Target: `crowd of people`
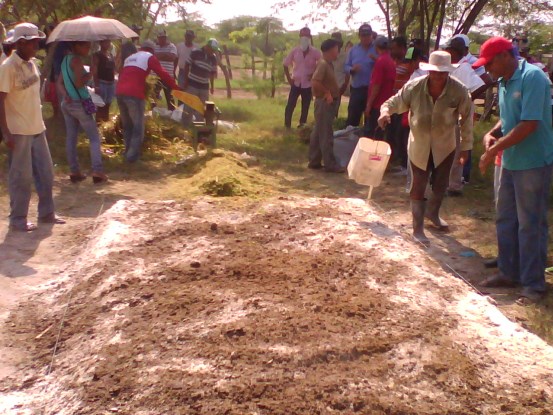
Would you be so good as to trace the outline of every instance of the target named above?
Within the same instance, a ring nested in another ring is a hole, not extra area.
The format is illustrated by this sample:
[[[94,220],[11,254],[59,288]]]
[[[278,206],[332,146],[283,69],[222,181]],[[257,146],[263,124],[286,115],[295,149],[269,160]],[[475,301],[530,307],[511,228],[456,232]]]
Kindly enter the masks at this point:
[[[399,37],[392,39],[375,36],[369,23],[359,27],[359,42],[348,51],[343,64],[337,65],[342,45],[339,33],[321,43],[321,54],[310,49],[310,32],[304,28],[300,33],[300,45],[289,54],[283,65],[293,65],[293,77],[286,71],[291,88],[285,115],[285,127],[290,127],[291,113],[300,94],[305,101],[315,97],[315,124],[311,134],[308,167],[334,173],[344,172],[344,167],[338,164],[333,152],[333,125],[340,99],[350,81],[347,126],[359,126],[363,117],[363,136],[389,142],[400,173],[408,175],[413,235],[416,241],[426,246],[430,243],[425,233],[425,218],[441,231],[448,231],[448,223],[439,215],[444,196],[462,196],[462,187],[468,176],[465,167],[471,158],[475,112],[474,101],[498,81],[499,121],[483,138],[485,151],[478,163],[483,174],[490,164],[495,164],[498,256],[495,264],[499,269],[498,273],[482,282],[484,287],[522,287],[519,301],[523,303],[538,301],[545,296],[548,232],[547,215],[553,165],[552,83],[543,64],[530,60],[527,49],[520,47],[518,41],[495,36],[483,43],[478,59],[469,53],[470,39],[465,35],[454,35],[441,49],[433,52],[426,58],[416,41],[408,48],[406,39]],[[305,121],[309,105],[302,105],[300,125]]]
[[[216,39],[210,39],[201,47],[194,43],[194,31],[186,30],[183,42],[176,46],[168,41],[166,32],[162,30],[157,33],[157,42],[145,40],[140,44],[138,36],[124,43],[116,54],[110,40],[104,40],[95,45],[88,41],[57,42],[54,46],[51,69],[44,83],[34,58],[47,35],[32,23],[20,23],[8,32],[3,44],[0,69],[0,122],[1,138],[9,148],[9,162],[8,187],[10,195],[10,229],[29,232],[37,227],[27,220],[33,180],[39,197],[38,223],[61,223],[65,221],[55,214],[52,195],[53,167],[45,133],[46,128],[42,116],[42,99],[51,102],[55,114],[62,113],[67,137],[65,143],[70,182],[77,183],[87,179],[78,159],[77,145],[79,132],[83,131],[88,139],[91,165],[91,177],[94,185],[109,181],[104,169],[98,123],[109,119],[110,106],[115,99],[119,108],[125,147],[124,154],[126,162],[133,163],[140,159],[144,137],[147,81],[148,75],[153,71],[159,78],[156,94],[164,90],[168,108],[175,108],[171,90],[183,90],[205,102],[213,91],[218,62],[216,55],[220,50]],[[104,105],[95,105],[93,94],[97,94]],[[189,109],[190,119],[203,116]],[[142,28],[133,24],[134,31],[139,35]],[[94,45],[98,49],[90,55]],[[90,57],[90,66],[85,65]]]
[[[377,36],[368,23],[359,27],[357,44],[344,44],[341,33],[335,32],[316,49],[309,28],[301,28],[299,43],[284,59],[284,73],[290,88],[285,114],[285,128],[291,128],[293,115],[298,99],[302,100],[299,127],[306,125],[313,98],[315,122],[310,139],[308,167],[334,173],[345,172],[333,153],[333,127],[343,96],[349,93],[346,125],[361,128],[363,135],[390,143],[397,173],[408,177],[414,240],[429,245],[424,224],[426,218],[439,230],[448,230],[448,224],[439,214],[445,195],[460,196],[469,177],[476,100],[497,82],[499,102],[499,122],[482,138],[485,150],[478,163],[482,173],[494,163],[498,241],[497,274],[482,283],[486,286],[522,286],[521,300],[536,301],[544,296],[548,236],[547,213],[553,165],[553,138],[551,82],[542,64],[528,55],[527,44],[520,39],[491,38],[482,45],[478,59],[469,52],[470,40],[466,35],[454,35],[442,48],[426,56],[421,41]],[[89,41],[60,42],[54,51],[52,68],[43,89],[44,95],[63,116],[66,129],[66,149],[71,181],[77,183],[88,178],[80,166],[77,154],[78,133],[82,129],[88,138],[93,182],[99,184],[109,180],[104,171],[98,122],[109,118],[110,104],[116,99],[120,110],[127,162],[133,163],[140,159],[144,134],[144,122],[147,76],[153,71],[159,78],[156,94],[164,93],[168,109],[175,108],[172,90],[184,90],[205,102],[213,92],[220,48],[216,39],[210,39],[201,46],[196,44],[194,31],[186,30],[183,41],[175,46],[163,29],[157,33],[157,42],[136,38],[124,43],[116,54],[109,40],[101,41],[92,56],[90,71],[84,66],[93,46]],[[37,226],[27,221],[33,180],[38,194],[38,222],[64,224],[55,211],[52,194],[53,166],[46,139],[41,106],[41,75],[34,61],[39,42],[47,36],[33,24],[23,23],[14,27],[4,42],[0,68],[0,130],[9,150],[10,227],[15,230],[32,231]],[[106,105],[100,109],[94,105],[92,93],[98,94]],[[142,28],[133,26],[138,35]]]

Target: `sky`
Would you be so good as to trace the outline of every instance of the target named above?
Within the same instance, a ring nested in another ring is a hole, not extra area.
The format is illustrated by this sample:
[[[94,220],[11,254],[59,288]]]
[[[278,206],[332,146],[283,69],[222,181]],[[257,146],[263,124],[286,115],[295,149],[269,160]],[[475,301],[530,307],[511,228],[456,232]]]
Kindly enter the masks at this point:
[[[384,24],[375,20],[382,15],[374,0],[359,1],[362,5],[361,9],[350,22],[346,22],[348,11],[344,8],[330,11],[329,16],[323,20],[316,19],[317,12],[324,13],[329,11],[316,8],[307,0],[299,0],[297,7],[276,11],[272,8],[279,0],[211,0],[211,4],[205,4],[200,1],[196,4],[191,4],[187,6],[188,13],[199,12],[207,24],[212,26],[219,22],[236,16],[247,15],[261,17],[273,16],[282,20],[287,30],[298,30],[306,25],[311,28],[313,34],[321,32],[328,32],[335,28],[343,30],[356,30],[364,22],[370,22],[374,30],[382,32],[385,28]],[[169,17],[168,20],[176,20]]]

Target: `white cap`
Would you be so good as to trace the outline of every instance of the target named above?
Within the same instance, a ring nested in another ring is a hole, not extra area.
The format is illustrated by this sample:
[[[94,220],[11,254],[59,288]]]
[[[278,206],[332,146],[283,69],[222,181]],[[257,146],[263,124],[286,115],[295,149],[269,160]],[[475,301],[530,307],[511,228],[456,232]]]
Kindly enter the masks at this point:
[[[465,34],[458,34],[452,37],[454,38],[451,39],[457,38],[462,38],[465,44],[465,48],[466,46],[468,48],[470,44],[470,40],[468,36]]]
[[[6,44],[12,44],[16,42],[21,39],[27,40],[38,39],[42,39],[46,38],[45,33],[37,29],[39,28],[33,24],[29,23],[21,23],[14,27],[12,35],[8,37],[5,41]]]

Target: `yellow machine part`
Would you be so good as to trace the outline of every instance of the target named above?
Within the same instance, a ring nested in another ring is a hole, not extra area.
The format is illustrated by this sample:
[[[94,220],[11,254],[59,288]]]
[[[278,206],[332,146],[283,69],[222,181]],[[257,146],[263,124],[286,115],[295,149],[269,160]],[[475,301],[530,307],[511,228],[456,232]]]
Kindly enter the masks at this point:
[[[200,114],[204,114],[205,110],[203,102],[196,96],[189,93],[183,91],[173,90],[172,94],[177,100],[181,101],[188,106],[195,110]]]

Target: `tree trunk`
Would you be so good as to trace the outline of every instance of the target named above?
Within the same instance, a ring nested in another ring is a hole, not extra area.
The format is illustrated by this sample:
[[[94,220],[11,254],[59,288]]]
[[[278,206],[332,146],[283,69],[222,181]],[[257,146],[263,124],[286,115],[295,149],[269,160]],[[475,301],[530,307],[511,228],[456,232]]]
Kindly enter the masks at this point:
[[[164,2],[162,0],[159,4],[158,9],[157,9],[152,21],[151,25],[150,25],[146,34],[145,39],[147,39],[149,38],[153,28],[155,25],[157,21],[159,15],[161,11],[164,6]]]
[[[479,15],[490,0],[477,0],[475,5],[472,8],[464,21],[459,23],[455,32],[456,34],[459,33],[467,34],[472,26],[475,22]]]
[[[437,28],[435,47],[434,49],[437,50],[439,49],[440,45],[442,31],[445,19],[446,11],[446,0],[441,0],[440,9],[440,19]]]
[[[230,99],[232,98],[232,93],[231,88],[230,77],[229,72],[226,66],[221,63],[219,63],[219,65],[225,77],[225,81],[227,90],[227,98]]]
[[[223,49],[227,65],[227,66],[229,77],[232,81],[233,78],[232,69],[231,67],[229,54],[228,49],[226,45],[223,45]]]
[[[251,64],[252,78],[255,77],[255,55],[253,47],[251,49]]]

